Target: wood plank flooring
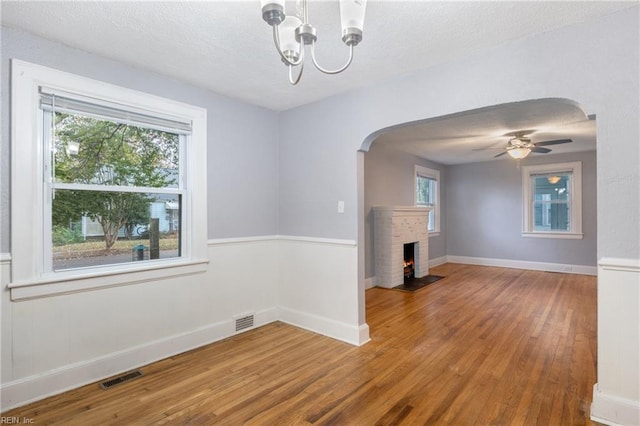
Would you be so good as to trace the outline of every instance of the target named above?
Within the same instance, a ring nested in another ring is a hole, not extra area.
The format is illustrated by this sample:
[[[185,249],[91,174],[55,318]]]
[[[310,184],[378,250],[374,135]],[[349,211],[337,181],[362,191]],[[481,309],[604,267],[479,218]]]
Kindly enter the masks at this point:
[[[83,425],[159,425],[163,424],[282,425],[570,425],[587,424],[596,369],[596,277],[452,264],[443,265],[429,272],[447,277],[414,293],[375,288],[366,291],[367,321],[371,330],[371,342],[359,348],[281,323],[274,323],[142,368],[144,377],[104,390],[93,384],[16,409],[2,415],[26,417],[38,424]]]

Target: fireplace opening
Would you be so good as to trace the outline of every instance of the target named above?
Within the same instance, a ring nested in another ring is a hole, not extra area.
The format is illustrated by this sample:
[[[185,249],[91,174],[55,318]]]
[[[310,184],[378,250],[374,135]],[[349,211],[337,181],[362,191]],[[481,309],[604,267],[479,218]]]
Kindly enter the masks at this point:
[[[409,282],[415,278],[415,259],[414,254],[415,242],[411,243],[404,244],[404,258],[403,262],[404,272],[404,282],[405,284]]]

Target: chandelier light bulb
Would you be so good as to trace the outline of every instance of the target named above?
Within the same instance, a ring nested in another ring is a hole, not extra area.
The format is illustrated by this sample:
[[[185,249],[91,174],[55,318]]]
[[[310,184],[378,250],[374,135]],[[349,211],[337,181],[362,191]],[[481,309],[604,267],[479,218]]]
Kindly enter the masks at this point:
[[[350,44],[356,45],[361,41],[366,9],[366,0],[340,0],[340,11],[342,28],[343,40],[346,44]]]
[[[280,25],[280,44],[282,52],[291,60],[295,61],[299,55],[300,45],[296,38],[296,30],[303,22],[295,16],[287,16]]]

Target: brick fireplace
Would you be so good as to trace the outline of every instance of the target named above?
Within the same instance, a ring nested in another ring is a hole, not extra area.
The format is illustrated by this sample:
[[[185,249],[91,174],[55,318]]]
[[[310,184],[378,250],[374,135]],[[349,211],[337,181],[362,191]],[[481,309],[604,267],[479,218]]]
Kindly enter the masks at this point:
[[[413,244],[414,276],[418,278],[428,275],[428,208],[404,206],[382,206],[373,208],[374,226],[373,238],[374,242],[376,284],[380,287],[390,288],[404,284],[405,268],[405,244]]]

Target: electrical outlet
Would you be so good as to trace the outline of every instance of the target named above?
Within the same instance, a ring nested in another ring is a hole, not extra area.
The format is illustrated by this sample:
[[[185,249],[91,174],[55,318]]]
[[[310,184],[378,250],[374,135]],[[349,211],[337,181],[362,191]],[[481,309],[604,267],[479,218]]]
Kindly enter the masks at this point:
[[[344,201],[338,201],[337,212],[340,213],[344,213],[345,205],[344,206]]]

